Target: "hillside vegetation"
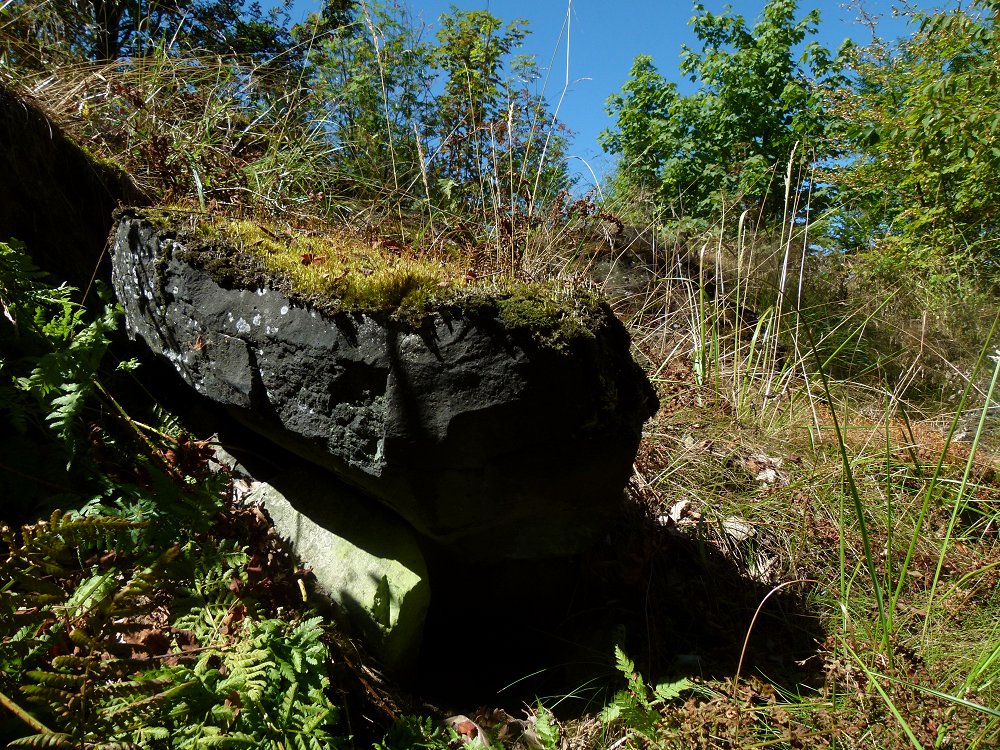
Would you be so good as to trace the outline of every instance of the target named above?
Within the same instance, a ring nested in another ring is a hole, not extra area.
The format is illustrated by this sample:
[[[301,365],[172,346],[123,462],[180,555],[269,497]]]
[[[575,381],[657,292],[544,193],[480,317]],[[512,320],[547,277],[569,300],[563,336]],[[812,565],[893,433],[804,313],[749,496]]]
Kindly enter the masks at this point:
[[[994,748],[1000,746],[1000,499],[997,380],[1000,375],[1000,1],[982,0],[910,17],[908,36],[869,44],[827,51],[811,39],[824,20],[792,0],[768,0],[757,20],[692,4],[697,48],[683,50],[680,73],[696,85],[686,96],[650,56],[639,54],[623,89],[607,102],[616,124],[601,136],[617,165],[599,189],[581,193],[566,162],[571,139],[535,60],[521,53],[529,21],[454,9],[439,20],[433,38],[394,0],[329,0],[301,25],[242,0],[63,3],[0,0],[0,81],[40,106],[97,161],[126,170],[150,202],[178,215],[204,217],[243,240],[298,248],[272,270],[303,283],[338,281],[360,247],[382,254],[385,278],[420,268],[423,294],[530,284],[600,290],[631,331],[634,354],[656,387],[663,407],[646,427],[622,519],[580,564],[593,602],[594,633],[615,631],[615,639],[585,644],[552,693],[469,704],[461,685],[432,705],[400,688],[312,606],[305,571],[269,531],[266,516],[236,503],[230,476],[210,470],[211,444],[141,392],[142,368],[114,339],[120,312],[99,284],[79,291],[39,272],[19,238],[0,237],[0,488],[0,736],[14,747],[511,748]],[[489,601],[460,615],[466,629],[485,632],[491,608],[518,606],[529,620],[543,587],[516,603]],[[492,649],[485,641],[466,659],[470,685]]]

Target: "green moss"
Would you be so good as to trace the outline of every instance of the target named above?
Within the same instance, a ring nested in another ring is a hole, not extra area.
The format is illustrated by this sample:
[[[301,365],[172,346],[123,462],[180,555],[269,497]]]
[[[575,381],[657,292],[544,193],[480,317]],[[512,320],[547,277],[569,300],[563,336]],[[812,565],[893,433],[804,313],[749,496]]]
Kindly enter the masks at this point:
[[[293,292],[312,301],[324,300],[346,311],[398,314],[430,311],[436,306],[447,303],[457,290],[465,286],[461,265],[454,259],[438,255],[422,257],[409,248],[397,252],[385,251],[344,233],[324,233],[288,232],[249,221],[221,219],[214,222],[204,221],[199,223],[192,234],[203,244],[227,251],[233,266],[247,266],[247,259],[253,259],[268,276],[284,280]]]
[[[123,166],[114,160],[103,157],[95,153],[84,145],[78,143],[77,145],[81,152],[99,176],[106,180],[112,180],[119,184],[125,185],[131,184],[132,180],[131,176]]]
[[[500,319],[506,328],[528,332],[538,344],[558,348],[579,337],[589,338],[612,315],[595,294],[567,289],[556,283],[523,283],[508,279],[477,280],[469,271],[469,259],[457,253],[430,252],[394,245],[388,249],[342,232],[316,232],[281,228],[244,220],[208,217],[175,207],[143,212],[143,216],[163,232],[175,235],[187,248],[183,259],[199,266],[224,285],[249,287],[268,285],[296,299],[330,313],[343,312],[385,315],[416,327],[431,314],[442,311],[452,315],[483,315]]]
[[[509,329],[528,329],[539,342],[552,346],[558,346],[579,338],[591,338],[596,330],[603,325],[607,315],[596,296],[583,292],[575,291],[561,294],[550,285],[532,284],[513,287],[508,296],[500,297],[497,301],[500,318]]]

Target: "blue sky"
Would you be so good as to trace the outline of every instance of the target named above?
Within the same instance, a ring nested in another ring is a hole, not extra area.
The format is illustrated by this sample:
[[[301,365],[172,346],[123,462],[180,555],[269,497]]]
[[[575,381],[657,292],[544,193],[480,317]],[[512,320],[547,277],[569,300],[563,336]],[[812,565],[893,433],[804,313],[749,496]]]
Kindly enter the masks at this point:
[[[558,102],[568,78],[569,84],[559,110],[559,118],[576,133],[570,153],[580,159],[571,164],[572,171],[580,175],[584,191],[592,180],[583,160],[601,177],[611,165],[610,157],[603,154],[597,142],[598,132],[614,124],[603,108],[609,95],[621,89],[636,54],[651,54],[661,74],[671,80],[678,80],[679,56],[682,44],[696,45],[688,23],[693,11],[688,0],[411,0],[407,2],[414,16],[430,26],[428,32],[432,37],[437,18],[453,5],[463,9],[486,9],[505,21],[520,17],[529,21],[531,33],[522,52],[535,55],[541,68],[551,68],[546,93],[553,106]],[[839,0],[799,0],[800,15],[815,7],[822,13],[817,40],[834,51],[847,37],[864,44],[872,39],[869,30],[856,22],[858,14]],[[892,39],[909,33],[905,23],[892,15],[892,0],[864,0],[867,11],[881,17],[879,28],[882,37]],[[765,4],[765,0],[732,0],[733,10],[752,24]],[[321,7],[319,0],[294,0],[293,21]],[[718,14],[728,5],[722,0],[702,0],[707,9]],[[916,2],[919,7],[932,8],[931,2]],[[564,30],[569,15],[569,34]],[[569,45],[567,72],[567,40]]]

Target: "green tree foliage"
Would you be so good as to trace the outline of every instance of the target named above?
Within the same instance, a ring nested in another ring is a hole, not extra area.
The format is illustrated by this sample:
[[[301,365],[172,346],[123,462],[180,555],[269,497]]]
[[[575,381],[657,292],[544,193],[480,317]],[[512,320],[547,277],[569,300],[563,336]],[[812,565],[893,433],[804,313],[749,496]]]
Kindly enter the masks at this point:
[[[520,18],[506,24],[486,11],[453,11],[442,17],[433,54],[434,65],[443,73],[443,90],[435,102],[435,128],[440,162],[437,167],[441,183],[450,195],[459,187],[464,202],[512,210],[516,208],[531,210],[542,196],[551,196],[570,184],[563,159],[565,140],[544,99],[533,88],[541,76],[532,58],[522,55],[512,57],[527,35],[527,21]]]
[[[852,83],[836,93],[835,108],[843,123],[843,149],[850,149],[856,158],[834,173],[845,207],[835,227],[837,242],[848,251],[875,249],[868,256],[870,272],[924,279],[933,286],[953,286],[969,278],[972,270],[995,279],[1000,252],[1000,38],[997,26],[1000,4],[993,0],[979,0],[970,6],[914,17],[916,32],[893,47],[880,42],[851,53]]]
[[[249,55],[261,60],[288,50],[287,11],[280,5],[265,13],[259,1],[247,4],[245,0],[91,0],[84,2],[48,2],[44,0],[26,0],[21,3],[7,4],[0,13],[0,25],[10,25],[24,43],[16,57],[19,64],[40,67],[53,52],[45,47],[54,47],[95,61],[106,61],[149,54],[154,48],[178,44],[224,55]]]
[[[607,111],[617,119],[616,127],[601,134],[604,150],[618,155],[617,188],[652,194],[663,219],[705,221],[717,217],[720,208],[738,203],[766,220],[781,217],[785,209],[784,175],[789,161],[793,159],[797,184],[806,187],[804,168],[817,158],[828,154],[822,142],[830,120],[818,93],[838,81],[837,65],[828,51],[816,42],[804,43],[817,29],[820,14],[814,10],[798,20],[796,0],[769,0],[754,27],[728,9],[718,16],[696,1],[691,24],[702,48],[698,51],[685,47],[682,51],[681,73],[698,87],[688,96],[662,77],[647,54],[637,57],[623,91],[610,97]]]
[[[307,56],[307,78],[336,149],[332,158],[353,193],[368,196],[390,192],[407,200],[428,199],[437,206],[475,210],[531,211],[542,198],[570,185],[564,158],[567,135],[537,88],[541,76],[532,58],[516,54],[528,32],[523,18],[506,24],[488,12],[453,9],[441,17],[435,39],[426,39],[403,5],[390,0],[356,5],[351,13],[337,15],[341,25],[331,33],[323,31],[330,6],[296,30],[296,36],[311,48]]]
[[[409,192],[418,187],[421,180],[419,138],[424,136],[433,109],[430,89],[431,49],[404,6],[391,0],[385,3],[368,3],[349,12],[338,11],[331,2],[295,31],[296,37],[309,47],[306,69],[315,107],[337,150],[332,157],[340,172],[343,190],[359,196],[380,195],[387,190]],[[330,18],[336,21],[330,29]]]

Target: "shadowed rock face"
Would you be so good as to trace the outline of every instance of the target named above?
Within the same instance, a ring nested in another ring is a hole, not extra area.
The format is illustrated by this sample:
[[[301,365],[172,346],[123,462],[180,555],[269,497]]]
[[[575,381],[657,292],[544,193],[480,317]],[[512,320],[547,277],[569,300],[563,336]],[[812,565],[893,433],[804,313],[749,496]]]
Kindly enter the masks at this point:
[[[107,261],[102,259],[106,239],[112,227],[112,212],[119,203],[142,205],[146,200],[125,174],[95,161],[73,142],[30,100],[15,94],[0,82],[0,241],[15,238],[24,242],[35,263],[61,280],[85,289],[93,278],[107,278]]]
[[[577,552],[591,542],[616,510],[638,446],[643,421],[656,409],[656,399],[645,377],[630,357],[628,335],[609,309],[590,336],[578,336],[558,348],[537,344],[530,330],[508,328],[494,315],[453,310],[432,314],[417,328],[385,317],[355,313],[324,314],[297,304],[273,289],[225,288],[190,260],[193,252],[134,214],[119,222],[114,242],[113,277],[131,335],[171,362],[186,383],[204,396],[228,408],[241,422],[286,448],[326,468],[395,510],[423,535],[467,559],[486,560],[542,557]]]

